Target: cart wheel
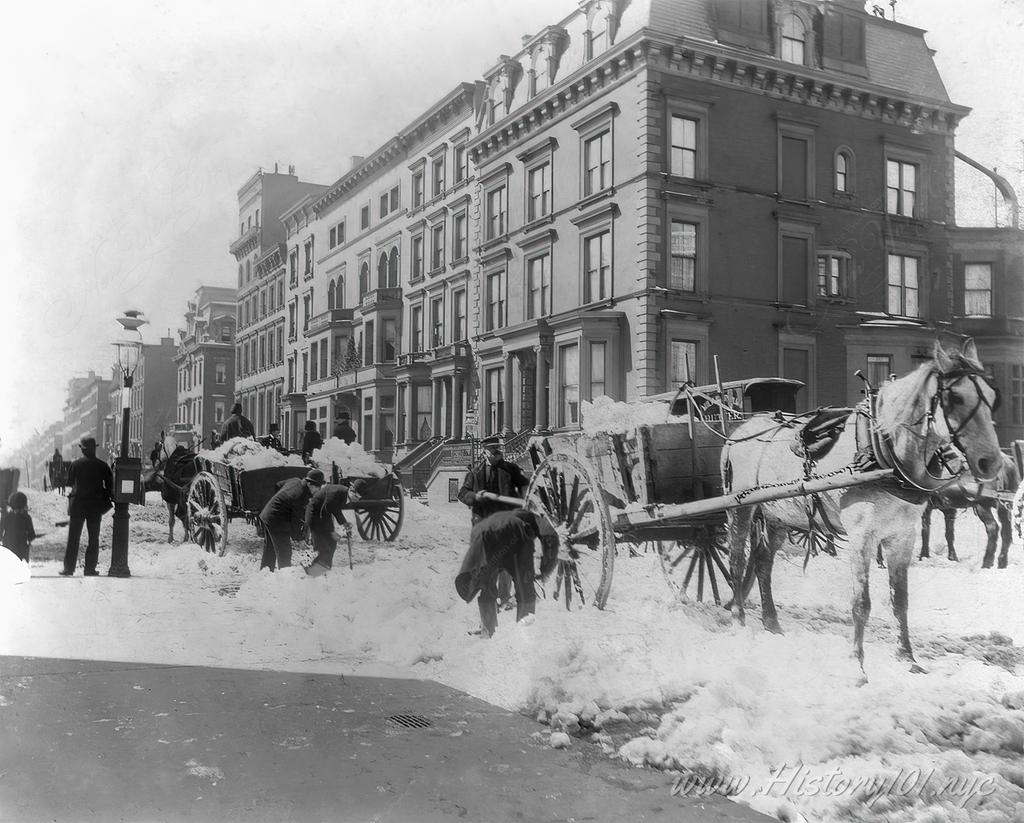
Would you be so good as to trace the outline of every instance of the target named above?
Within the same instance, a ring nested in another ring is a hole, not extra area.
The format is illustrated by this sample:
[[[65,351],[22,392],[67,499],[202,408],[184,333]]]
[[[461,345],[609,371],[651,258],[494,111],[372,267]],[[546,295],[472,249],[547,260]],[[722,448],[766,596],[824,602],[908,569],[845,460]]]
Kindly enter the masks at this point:
[[[719,525],[693,526],[692,534],[681,540],[656,541],[662,569],[669,587],[681,602],[703,602],[709,593],[716,604],[730,608],[733,591],[729,552],[724,526]],[[745,564],[744,583],[744,593],[748,595],[755,579],[753,566],[749,562]],[[749,546],[744,551],[749,561]]]
[[[223,494],[214,476],[206,472],[201,472],[193,478],[188,490],[187,504],[189,535],[193,542],[210,552],[215,552],[222,557],[225,553],[227,546],[228,516]]]
[[[396,483],[392,486],[390,500],[385,504],[369,509],[354,509],[357,530],[360,536],[365,540],[392,542],[400,532],[404,517],[404,498],[401,485]]]
[[[544,516],[555,529],[560,538],[559,560],[555,575],[554,599],[563,598],[567,609],[584,607],[588,602],[601,609],[605,606],[611,586],[615,554],[615,539],[608,507],[591,472],[573,455],[559,452],[548,455],[536,468],[525,493],[526,506],[530,511]]]

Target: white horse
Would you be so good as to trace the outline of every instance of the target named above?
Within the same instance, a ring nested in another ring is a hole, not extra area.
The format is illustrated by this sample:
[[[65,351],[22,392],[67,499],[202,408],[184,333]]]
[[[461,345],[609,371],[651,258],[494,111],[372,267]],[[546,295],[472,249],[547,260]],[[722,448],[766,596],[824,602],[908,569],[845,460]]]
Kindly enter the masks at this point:
[[[739,508],[729,512],[728,525],[732,579],[749,585],[734,584],[733,617],[743,624],[745,588],[752,586],[752,578],[745,577],[745,544],[750,537],[750,560],[760,587],[763,623],[769,631],[780,632],[771,586],[772,561],[792,526],[807,529],[810,507],[818,520],[829,523],[846,538],[853,574],[854,654],[863,671],[863,633],[870,611],[868,574],[876,552],[883,549],[887,557],[892,606],[899,625],[898,655],[915,665],[907,622],[907,569],[912,559],[916,530],[928,494],[952,481],[952,475],[943,476],[941,456],[952,445],[965,457],[969,470],[978,481],[992,481],[1003,463],[991,415],[996,393],[985,377],[972,340],[959,351],[947,353],[936,343],[932,361],[899,379],[889,381],[878,389],[873,422],[875,452],[882,465],[891,464],[896,479],[877,481],[825,493]],[[800,428],[781,424],[770,415],[757,415],[734,430],[722,452],[721,465],[726,491],[736,492],[804,478],[808,463],[792,449]],[[812,467],[815,477],[849,471],[858,450],[856,414],[852,414],[834,447]]]

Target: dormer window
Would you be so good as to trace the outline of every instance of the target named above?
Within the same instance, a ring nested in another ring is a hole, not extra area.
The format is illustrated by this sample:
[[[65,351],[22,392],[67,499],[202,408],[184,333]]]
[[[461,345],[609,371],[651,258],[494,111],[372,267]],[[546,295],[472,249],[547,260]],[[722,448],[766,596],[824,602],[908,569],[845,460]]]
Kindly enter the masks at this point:
[[[780,26],[779,56],[784,61],[801,65],[805,64],[805,43],[806,33],[804,25],[800,18],[794,14],[788,14],[782,18]]]
[[[535,51],[533,56],[532,75],[532,84],[531,95],[535,95],[547,88],[550,84],[550,79],[548,53],[548,47],[542,44]]]
[[[717,39],[728,44],[748,47],[770,53],[770,41],[768,25],[766,0],[714,0],[715,25]]]
[[[619,18],[623,4],[620,0],[585,0],[581,3],[587,16],[587,30],[585,34],[585,59],[590,60],[607,50],[614,40]]]

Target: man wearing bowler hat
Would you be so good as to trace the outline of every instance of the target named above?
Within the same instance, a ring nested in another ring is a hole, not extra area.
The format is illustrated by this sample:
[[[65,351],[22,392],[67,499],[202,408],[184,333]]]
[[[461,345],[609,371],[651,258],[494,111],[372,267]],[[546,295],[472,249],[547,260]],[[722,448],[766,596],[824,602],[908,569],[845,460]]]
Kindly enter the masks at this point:
[[[325,481],[324,473],[318,469],[312,469],[302,478],[291,478],[278,483],[278,490],[266,504],[260,514],[260,519],[264,530],[265,546],[260,567],[272,570],[291,566],[292,547],[291,542],[293,527],[302,526],[307,506],[313,494]]]
[[[98,575],[99,532],[102,516],[112,508],[113,477],[110,467],[96,456],[97,443],[94,437],[86,435],[81,438],[79,446],[83,456],[73,462],[69,470],[68,480],[71,490],[68,495],[69,501],[69,526],[64,565],[61,576],[72,576],[75,570],[83,525],[87,528],[88,540],[84,561],[84,574],[89,577]]]

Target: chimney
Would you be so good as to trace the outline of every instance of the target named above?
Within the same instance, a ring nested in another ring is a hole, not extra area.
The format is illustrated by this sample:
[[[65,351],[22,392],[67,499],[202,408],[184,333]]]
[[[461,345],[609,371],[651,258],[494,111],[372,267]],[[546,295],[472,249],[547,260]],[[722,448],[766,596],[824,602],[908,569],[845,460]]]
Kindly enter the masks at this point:
[[[350,171],[356,168],[360,164],[364,162],[366,156],[356,155],[352,155],[350,158]]]
[[[279,173],[279,166],[278,162],[275,162],[274,167],[274,172],[275,174]]]
[[[295,176],[296,172],[295,171],[295,166],[290,164],[288,167],[288,174],[292,176]]]

